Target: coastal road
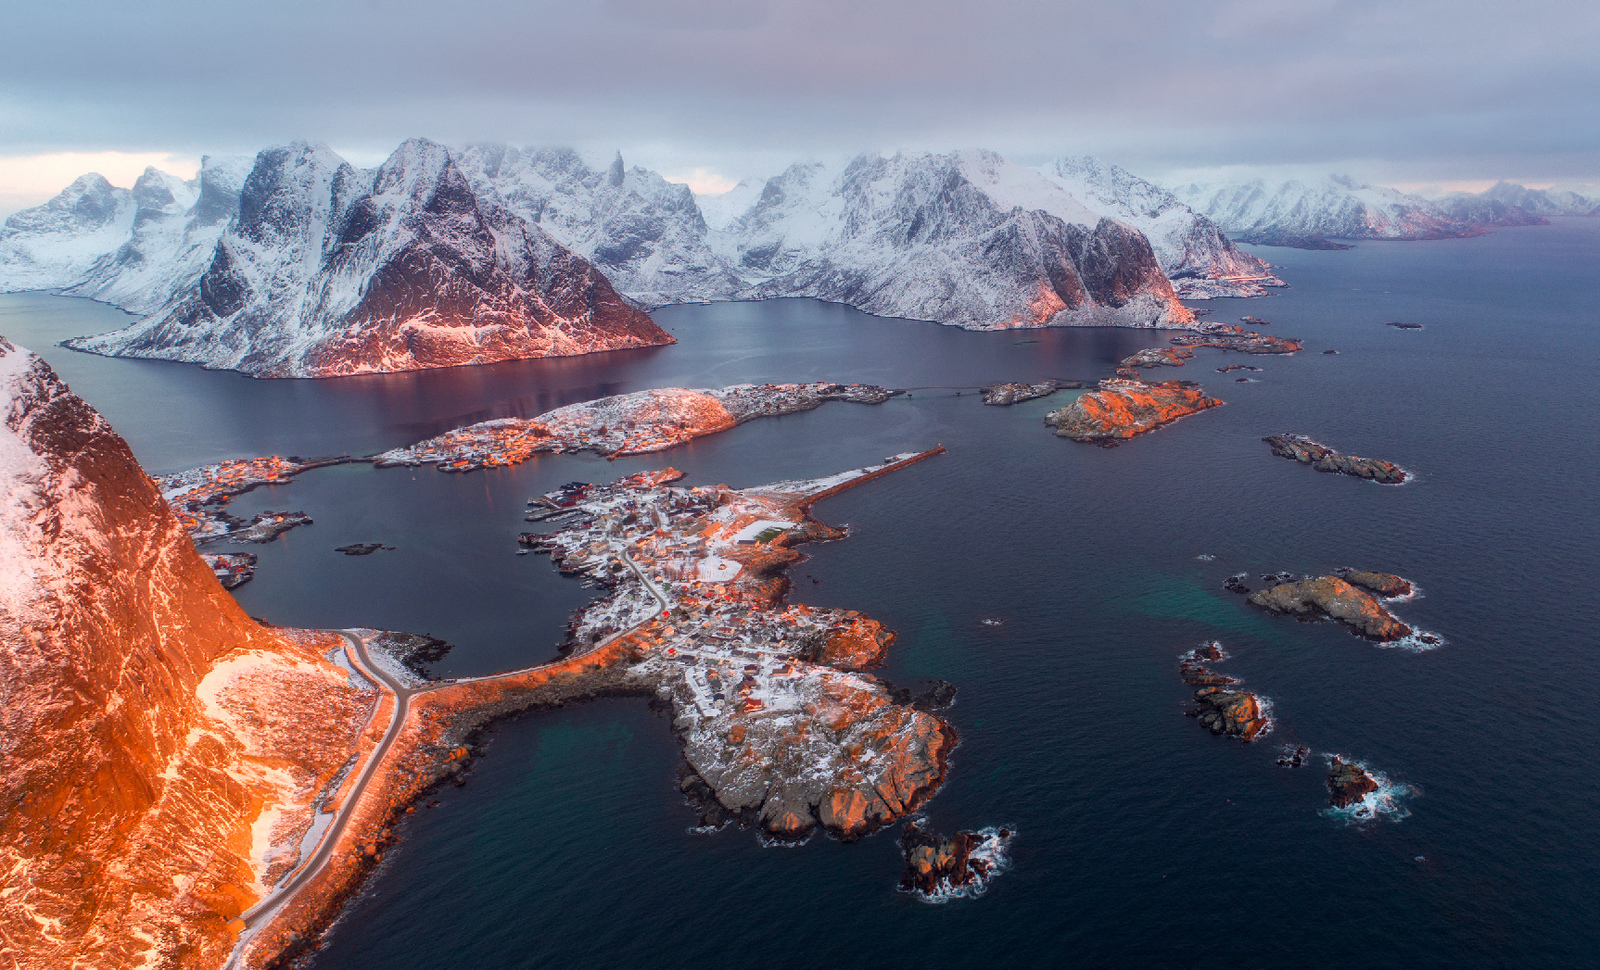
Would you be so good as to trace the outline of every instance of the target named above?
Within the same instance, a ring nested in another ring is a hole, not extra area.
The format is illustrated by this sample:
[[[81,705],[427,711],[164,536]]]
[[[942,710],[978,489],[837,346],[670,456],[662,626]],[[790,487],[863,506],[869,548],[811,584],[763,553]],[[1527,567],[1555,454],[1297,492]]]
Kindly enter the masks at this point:
[[[333,857],[334,851],[360,800],[386,755],[403,730],[412,698],[420,692],[388,674],[370,658],[363,638],[355,631],[342,630],[334,632],[346,640],[346,653],[352,664],[361,675],[389,692],[394,698],[393,712],[384,734],[362,767],[341,807],[324,833],[316,850],[292,877],[277,887],[255,906],[240,917],[246,925],[225,968],[233,970],[250,940],[284,908],[300,890],[324,870]]]
[[[346,641],[346,654],[356,671],[392,695],[394,706],[389,723],[381,739],[372,751],[310,858],[289,878],[241,916],[245,926],[224,970],[235,970],[250,941],[288,905],[300,890],[317,878],[333,859],[336,846],[383,760],[403,731],[413,697],[459,683],[480,682],[514,676],[568,661],[571,657],[497,674],[413,687],[391,676],[372,660],[362,636],[354,630],[334,631]],[[659,604],[657,609],[632,627],[612,634],[581,653],[587,653],[605,646],[643,627],[670,607],[670,602],[658,586],[624,550],[621,557]]]

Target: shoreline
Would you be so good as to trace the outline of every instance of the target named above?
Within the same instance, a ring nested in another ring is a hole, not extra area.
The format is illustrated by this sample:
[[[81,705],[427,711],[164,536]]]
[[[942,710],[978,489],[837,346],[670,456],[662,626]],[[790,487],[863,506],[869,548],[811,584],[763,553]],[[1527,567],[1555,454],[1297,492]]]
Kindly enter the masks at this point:
[[[683,642],[664,620],[683,600],[671,601],[651,576],[624,551],[623,560],[646,590],[658,599],[657,607],[631,626],[554,662],[484,677],[440,682],[405,691],[409,704],[402,718],[385,732],[394,736],[377,763],[361,770],[372,782],[353,805],[326,847],[327,862],[269,911],[266,921],[245,938],[227,966],[258,969],[287,966],[311,950],[381,861],[382,849],[398,839],[393,827],[429,792],[460,774],[481,754],[480,733],[500,720],[600,697],[633,696],[667,701],[679,714],[672,726],[690,769],[693,728],[684,728],[682,697],[663,689],[668,672],[638,671],[648,665],[662,666]],[[809,516],[815,502],[945,452],[942,445],[924,452],[898,456],[882,465],[806,483],[784,483],[733,493],[771,509],[789,509],[794,525],[771,543],[786,542],[769,578],[764,570],[750,572],[738,602],[766,601],[768,613],[783,605],[788,591],[786,571],[802,558],[790,546],[843,536]],[[949,754],[958,741],[955,729],[942,719],[920,714],[936,733],[921,780],[888,817],[832,815],[842,825],[827,825],[832,803],[820,811],[816,824],[849,841],[891,824],[928,800],[945,782]],[[747,697],[730,733],[745,738],[763,707]],[[786,817],[777,822],[748,811],[733,818],[783,837]],[[820,678],[855,677],[847,660],[815,666]],[[783,615],[813,616],[810,608],[789,606]],[[762,565],[763,552],[751,550],[745,567]],[[393,699],[400,696],[389,686],[383,696]],[[729,532],[741,517],[735,517],[722,531]],[[881,637],[883,648],[894,636]]]

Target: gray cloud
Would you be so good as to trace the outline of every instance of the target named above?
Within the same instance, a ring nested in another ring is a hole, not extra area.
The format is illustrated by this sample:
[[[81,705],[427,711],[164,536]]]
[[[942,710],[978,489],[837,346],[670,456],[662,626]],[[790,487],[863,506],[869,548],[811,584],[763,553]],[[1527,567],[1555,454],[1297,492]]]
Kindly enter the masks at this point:
[[[495,0],[445,4],[415,0],[281,0],[272,4],[159,0],[139,4],[59,0],[9,6],[0,21],[9,44],[0,65],[0,152],[17,153],[71,150],[251,151],[268,143],[308,137],[359,153],[383,153],[404,137],[614,146],[661,167],[707,164],[758,169],[797,154],[984,144],[1028,161],[1067,151],[1091,151],[1146,171],[1242,162],[1306,163],[1359,161],[1412,178],[1594,178],[1600,171],[1600,18],[1593,3],[1557,0],[1518,5],[1480,0],[1233,0],[1085,2],[914,0],[606,0],[599,3]]]

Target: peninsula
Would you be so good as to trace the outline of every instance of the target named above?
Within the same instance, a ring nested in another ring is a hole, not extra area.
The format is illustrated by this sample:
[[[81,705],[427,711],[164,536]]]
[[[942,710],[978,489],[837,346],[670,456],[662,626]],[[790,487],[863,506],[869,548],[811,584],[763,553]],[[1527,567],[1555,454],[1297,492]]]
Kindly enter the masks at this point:
[[[362,631],[348,633],[348,659],[392,696],[388,725],[359,772],[359,797],[352,792],[319,851],[249,913],[233,967],[266,967],[294,957],[311,943],[395,838],[393,823],[422,793],[460,771],[471,757],[476,732],[495,718],[604,695],[652,695],[666,706],[685,758],[682,785],[707,824],[744,823],[778,840],[801,840],[820,827],[848,842],[915,812],[940,786],[957,735],[943,719],[898,701],[887,686],[859,669],[877,663],[894,635],[855,611],[817,609],[785,603],[787,568],[803,558],[794,546],[844,535],[810,517],[810,507],[823,498],[943,453],[942,446],[822,478],[736,490],[721,485],[687,488],[662,484],[674,475],[650,471],[586,490],[574,508],[580,520],[548,535],[526,534],[523,542],[550,553],[561,569],[602,583],[609,595],[586,608],[574,624],[572,652],[558,661],[496,675],[431,682],[378,669]]]

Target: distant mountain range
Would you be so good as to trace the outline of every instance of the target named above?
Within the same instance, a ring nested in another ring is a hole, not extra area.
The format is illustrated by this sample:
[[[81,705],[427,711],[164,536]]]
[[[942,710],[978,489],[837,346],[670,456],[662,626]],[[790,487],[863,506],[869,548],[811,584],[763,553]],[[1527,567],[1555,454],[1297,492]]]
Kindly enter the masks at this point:
[[[1210,218],[1236,241],[1307,248],[1338,248],[1332,240],[1388,239],[1421,240],[1482,235],[1488,228],[1542,224],[1552,215],[1600,215],[1600,201],[1567,192],[1547,192],[1502,182],[1480,194],[1456,193],[1436,201],[1388,188],[1369,186],[1342,175],[1315,180],[1280,180],[1253,179],[1211,183],[1191,183],[1174,187],[1175,196],[1198,213]]]
[[[803,163],[713,203],[711,222],[690,189],[620,160],[596,169],[571,150],[479,145],[453,149],[421,139],[408,141],[377,169],[359,170],[323,146],[300,144],[263,151],[253,160],[209,157],[189,182],[150,168],[129,191],[88,174],[45,205],[14,214],[0,231],[0,290],[53,289],[103,300],[144,316],[125,330],[70,341],[74,348],[103,354],[181,360],[263,376],[332,376],[579,353],[670,342],[639,308],[714,300],[809,297],[846,303],[875,314],[929,320],[975,329],[1074,325],[1181,326],[1193,319],[1177,295],[1253,295],[1278,284],[1264,263],[1235,249],[1215,227],[1155,186],[1091,159],[1060,160],[1046,174],[984,151],[860,156],[839,167]]]
[[[413,138],[376,169],[357,169],[326,147],[299,143],[246,158],[208,157],[192,181],[147,168],[130,191],[86,174],[45,205],[16,213],[0,229],[0,290],[53,289],[102,300],[143,316],[127,329],[70,341],[76,349],[111,355],[180,360],[262,376],[336,376],[586,353],[672,342],[642,310],[677,303],[801,296],[845,303],[873,314],[927,320],[974,329],[1099,325],[1173,327],[1193,320],[1179,297],[1260,296],[1283,281],[1234,242],[1337,247],[1328,239],[1416,239],[1476,235],[1487,226],[1528,224],[1550,215],[1600,212],[1600,201],[1506,185],[1437,202],[1335,176],[1316,182],[1259,180],[1166,189],[1091,157],[1061,157],[1035,170],[989,152],[862,154],[841,165],[796,163],[777,176],[708,198],[620,158],[596,168],[571,149],[476,145],[455,149]]]

